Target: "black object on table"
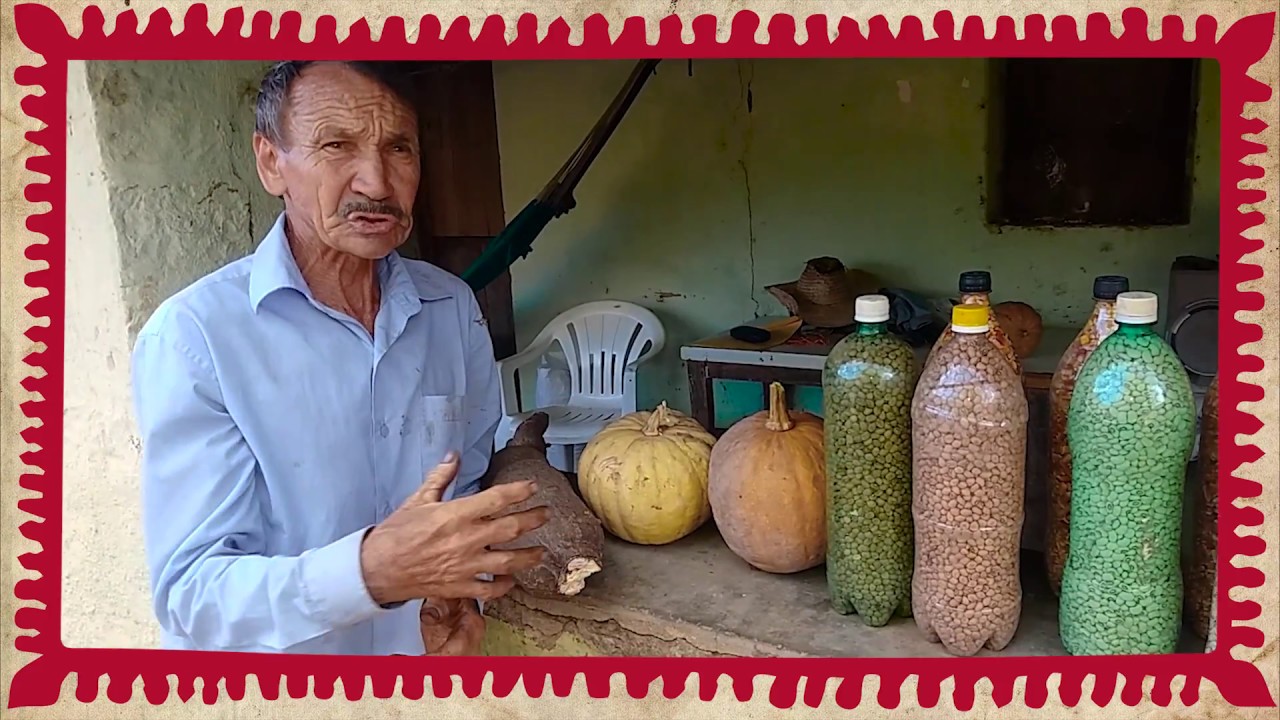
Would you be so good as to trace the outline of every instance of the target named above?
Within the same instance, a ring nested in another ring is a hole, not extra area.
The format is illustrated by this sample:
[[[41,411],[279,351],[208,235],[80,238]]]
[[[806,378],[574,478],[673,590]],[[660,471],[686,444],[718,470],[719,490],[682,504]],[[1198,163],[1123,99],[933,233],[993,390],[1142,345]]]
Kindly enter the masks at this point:
[[[741,342],[757,344],[767,342],[771,337],[771,333],[767,330],[758,327],[747,325],[741,325],[730,329],[729,333],[730,337]]]

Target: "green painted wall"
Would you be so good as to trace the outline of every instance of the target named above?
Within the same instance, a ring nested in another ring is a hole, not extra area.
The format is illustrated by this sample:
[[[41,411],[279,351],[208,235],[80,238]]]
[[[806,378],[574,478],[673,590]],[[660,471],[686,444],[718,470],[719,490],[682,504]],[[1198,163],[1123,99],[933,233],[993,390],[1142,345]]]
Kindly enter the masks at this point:
[[[640,369],[640,405],[651,406],[663,399],[684,410],[689,402],[678,346],[754,317],[783,312],[762,287],[795,278],[807,258],[827,254],[875,272],[888,282],[932,294],[951,294],[959,270],[988,267],[993,273],[998,299],[1019,299],[1035,305],[1049,325],[1075,325],[1087,314],[1092,276],[1105,272],[1123,272],[1139,287],[1165,292],[1169,264],[1177,254],[1215,254],[1218,232],[1218,77],[1216,64],[1206,64],[1202,75],[1193,217],[1189,227],[1150,229],[993,230],[984,223],[986,60],[855,59],[843,60],[694,61],[667,61],[649,83],[577,192],[578,208],[547,227],[531,255],[512,269],[519,342],[528,342],[553,315],[579,302],[608,297],[637,302],[658,312],[668,331],[668,345],[659,358]],[[535,195],[576,147],[625,80],[632,62],[503,62],[494,67],[506,209],[513,215]],[[718,415],[722,424],[760,407],[759,389],[747,385],[722,394]],[[801,395],[799,404],[817,410],[821,393]]]

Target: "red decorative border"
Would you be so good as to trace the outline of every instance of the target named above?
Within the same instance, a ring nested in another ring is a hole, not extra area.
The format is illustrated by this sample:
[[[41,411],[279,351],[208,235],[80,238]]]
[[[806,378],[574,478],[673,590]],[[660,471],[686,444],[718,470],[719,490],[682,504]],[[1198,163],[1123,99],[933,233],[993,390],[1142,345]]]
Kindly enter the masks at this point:
[[[879,675],[883,687],[872,702],[895,708],[905,678],[919,676],[919,702],[928,708],[938,704],[944,679],[955,678],[954,703],[963,710],[973,707],[976,681],[989,678],[999,707],[1012,702],[1016,678],[1027,677],[1025,701],[1037,709],[1047,703],[1049,675],[1061,672],[1060,698],[1068,706],[1080,704],[1086,675],[1096,678],[1091,701],[1104,705],[1116,697],[1130,707],[1141,701],[1143,677],[1154,676],[1153,702],[1167,707],[1176,675],[1187,678],[1180,699],[1195,703],[1202,679],[1212,681],[1229,702],[1243,706],[1275,706],[1259,669],[1229,656],[1231,646],[1262,647],[1262,632],[1234,624],[1259,616],[1259,604],[1230,600],[1225,587],[1260,587],[1265,577],[1257,570],[1221,563],[1219,646],[1213,654],[1146,657],[923,659],[468,658],[464,659],[311,657],[67,648],[61,645],[62,424],[65,281],[66,72],[68,59],[534,59],[892,56],[898,57],[1119,56],[1211,57],[1221,62],[1221,437],[1260,431],[1260,420],[1238,409],[1239,402],[1262,400],[1262,388],[1239,381],[1237,373],[1261,371],[1262,359],[1237,352],[1240,345],[1261,340],[1261,328],[1235,319],[1237,310],[1261,311],[1263,295],[1238,291],[1238,283],[1261,278],[1261,268],[1241,261],[1263,244],[1241,234],[1262,223],[1262,214],[1238,209],[1265,199],[1264,191],[1239,189],[1239,182],[1264,176],[1245,159],[1268,149],[1244,138],[1267,127],[1261,120],[1242,118],[1244,103],[1267,101],[1271,90],[1246,74],[1272,43],[1275,13],[1246,17],[1217,39],[1218,21],[1205,15],[1196,20],[1193,40],[1184,40],[1182,19],[1165,17],[1160,39],[1149,39],[1147,14],[1126,9],[1119,37],[1101,12],[1088,16],[1083,40],[1072,17],[1025,17],[1025,40],[1016,38],[1017,20],[1000,16],[990,40],[977,16],[958,21],[947,11],[933,18],[937,39],[925,39],[922,19],[905,17],[896,35],[883,15],[862,23],[842,18],[833,42],[824,15],[806,18],[807,42],[795,40],[797,20],[781,14],[768,21],[769,43],[754,41],[761,19],[749,11],[735,15],[729,40],[717,42],[714,16],[692,19],[693,43],[683,43],[679,18],[660,20],[657,44],[647,44],[643,19],[628,18],[618,39],[610,40],[607,20],[598,14],[586,20],[581,44],[570,44],[568,23],[557,18],[539,42],[536,17],[527,13],[517,21],[517,38],[508,44],[502,18],[488,17],[475,40],[465,17],[445,28],[436,16],[422,18],[417,43],[407,43],[403,19],[389,18],[377,44],[363,19],[339,42],[333,16],[320,17],[313,42],[300,42],[301,14],[286,11],[273,38],[269,12],[253,15],[251,37],[243,39],[244,10],[229,10],[219,33],[210,32],[207,7],[194,4],[185,15],[185,31],[174,36],[168,11],[155,11],[144,33],[133,10],[118,15],[114,34],[105,35],[103,11],[87,7],[81,37],[72,37],[55,11],[33,3],[15,9],[18,36],[46,65],[19,67],[15,80],[44,92],[23,98],[22,110],[47,126],[25,136],[48,153],[28,160],[27,168],[50,178],[26,187],[26,201],[53,205],[50,212],[29,217],[27,228],[50,239],[27,248],[27,257],[50,266],[27,274],[27,285],[51,291],[26,307],[32,316],[49,320],[25,334],[48,349],[24,360],[45,372],[22,383],[44,399],[23,404],[22,411],[44,423],[21,434],[40,449],[21,457],[44,474],[24,474],[19,483],[39,496],[17,503],[32,518],[19,529],[43,548],[18,559],[39,577],[17,582],[17,625],[36,634],[16,638],[16,649],[39,656],[18,672],[9,690],[9,707],[53,704],[68,673],[79,673],[78,700],[93,701],[101,674],[109,675],[108,699],[126,702],[139,675],[152,704],[166,700],[169,674],[180,677],[178,696],[185,702],[195,694],[194,678],[203,678],[205,703],[214,702],[219,678],[233,700],[244,697],[247,676],[256,674],[265,697],[276,699],[284,677],[291,697],[305,696],[310,676],[318,698],[332,698],[339,676],[350,699],[361,698],[368,677],[375,697],[389,697],[399,676],[405,697],[423,697],[426,675],[437,698],[450,695],[455,674],[468,698],[479,694],[486,673],[493,672],[494,694],[505,697],[522,677],[530,695],[541,696],[550,677],[552,692],[563,698],[581,673],[593,698],[607,696],[612,675],[624,673],[630,695],[641,698],[660,676],[666,697],[678,696],[695,674],[704,700],[713,698],[721,673],[732,677],[737,698],[749,699],[756,674],[775,677],[769,700],[780,708],[796,704],[799,679],[807,679],[803,702],[816,708],[830,678],[842,679],[835,700],[845,709],[860,704],[863,677]],[[1231,475],[1236,468],[1263,455],[1257,446],[1221,443],[1220,519],[1223,529],[1260,525],[1263,514],[1232,502],[1260,494],[1260,485]],[[1264,540],[1221,533],[1222,557],[1262,554]]]

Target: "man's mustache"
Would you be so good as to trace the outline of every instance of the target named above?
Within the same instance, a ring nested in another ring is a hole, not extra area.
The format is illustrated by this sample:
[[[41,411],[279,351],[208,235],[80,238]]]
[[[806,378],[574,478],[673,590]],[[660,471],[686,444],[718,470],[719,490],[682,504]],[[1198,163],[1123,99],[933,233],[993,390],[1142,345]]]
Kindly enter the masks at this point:
[[[390,216],[402,221],[406,219],[407,215],[404,211],[393,205],[376,202],[353,202],[342,205],[340,216],[347,217],[356,213]]]

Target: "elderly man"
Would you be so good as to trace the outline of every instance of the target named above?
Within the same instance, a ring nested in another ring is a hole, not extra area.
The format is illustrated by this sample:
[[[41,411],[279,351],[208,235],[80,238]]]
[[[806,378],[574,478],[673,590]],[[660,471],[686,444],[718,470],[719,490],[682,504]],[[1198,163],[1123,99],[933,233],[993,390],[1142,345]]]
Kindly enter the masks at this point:
[[[511,574],[540,562],[542,548],[499,552],[488,547],[511,541],[546,522],[545,508],[510,513],[536,490],[526,482],[479,491],[499,417],[498,381],[490,337],[474,295],[460,279],[428,264],[401,258],[395,250],[409,237],[420,172],[418,121],[395,76],[376,63],[286,63],[272,67],[260,86],[253,148],[263,188],[283,200],[283,212],[253,254],[204,277],[163,303],[139,334],[133,357],[133,387],[142,442],[144,533],[155,606],[166,648],[259,652],[350,654],[478,654],[484,626],[479,603],[500,596],[512,586]]]

